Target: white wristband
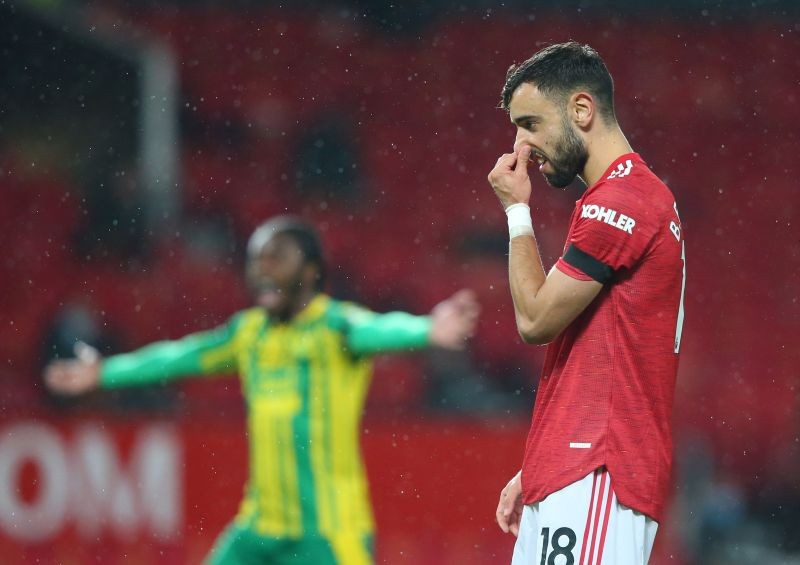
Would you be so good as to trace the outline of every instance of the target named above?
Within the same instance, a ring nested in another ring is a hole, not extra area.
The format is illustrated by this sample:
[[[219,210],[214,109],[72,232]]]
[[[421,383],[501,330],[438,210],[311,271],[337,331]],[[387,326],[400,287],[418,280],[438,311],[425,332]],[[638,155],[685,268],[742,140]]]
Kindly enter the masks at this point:
[[[528,235],[532,236],[534,234],[529,205],[522,203],[510,205],[505,211],[507,215],[509,232],[509,238],[512,239],[519,236]]]

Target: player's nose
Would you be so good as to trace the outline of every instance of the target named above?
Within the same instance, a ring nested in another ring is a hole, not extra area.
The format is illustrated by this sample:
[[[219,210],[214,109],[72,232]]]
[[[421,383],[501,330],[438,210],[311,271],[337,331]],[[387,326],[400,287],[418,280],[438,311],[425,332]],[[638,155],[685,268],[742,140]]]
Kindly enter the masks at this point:
[[[523,146],[528,145],[533,149],[533,146],[529,137],[528,132],[521,128],[518,128],[513,148],[515,153],[519,151]]]
[[[514,144],[513,149],[515,153],[518,153],[521,148],[527,146],[531,146],[529,147],[533,148],[533,146],[525,140],[517,139]]]

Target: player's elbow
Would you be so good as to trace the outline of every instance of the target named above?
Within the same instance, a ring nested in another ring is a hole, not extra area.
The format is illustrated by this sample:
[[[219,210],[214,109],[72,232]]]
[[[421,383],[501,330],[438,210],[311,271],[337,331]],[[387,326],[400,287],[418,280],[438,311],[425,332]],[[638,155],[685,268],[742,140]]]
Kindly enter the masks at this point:
[[[525,343],[530,344],[542,345],[550,343],[555,337],[558,334],[539,320],[535,320],[524,318],[517,319],[517,326],[518,332],[521,338]]]

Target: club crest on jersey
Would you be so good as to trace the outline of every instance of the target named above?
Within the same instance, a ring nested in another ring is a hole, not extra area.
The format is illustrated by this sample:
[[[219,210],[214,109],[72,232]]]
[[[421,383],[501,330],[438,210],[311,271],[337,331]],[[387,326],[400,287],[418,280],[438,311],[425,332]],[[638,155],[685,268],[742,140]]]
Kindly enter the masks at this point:
[[[626,176],[630,173],[633,167],[633,162],[629,159],[622,163],[618,164],[616,169],[606,178],[609,180]]]
[[[583,204],[582,209],[581,218],[595,219],[604,222],[625,232],[631,235],[633,229],[636,224],[635,220],[629,217],[624,214],[620,214],[615,210],[594,204],[587,205]]]

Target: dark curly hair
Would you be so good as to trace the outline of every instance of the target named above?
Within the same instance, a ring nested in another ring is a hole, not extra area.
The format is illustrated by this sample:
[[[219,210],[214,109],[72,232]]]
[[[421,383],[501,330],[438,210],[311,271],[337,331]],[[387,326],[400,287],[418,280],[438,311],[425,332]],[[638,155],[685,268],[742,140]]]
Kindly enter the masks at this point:
[[[571,41],[564,43],[551,45],[539,51],[523,63],[511,66],[507,72],[506,81],[502,89],[500,107],[507,110],[514,92],[522,83],[531,83],[536,85],[542,94],[564,104],[568,96],[578,90],[585,90],[594,96],[599,113],[608,122],[615,121],[613,80],[604,62],[597,52],[590,46]]]
[[[298,245],[303,254],[306,263],[315,264],[318,268],[319,275],[316,282],[316,290],[320,291],[324,289],[326,278],[326,272],[327,266],[320,238],[315,228],[309,223],[299,217],[284,215],[271,218],[255,229],[248,242],[247,251],[248,258],[256,256],[267,241],[276,235],[286,235],[292,238]]]

